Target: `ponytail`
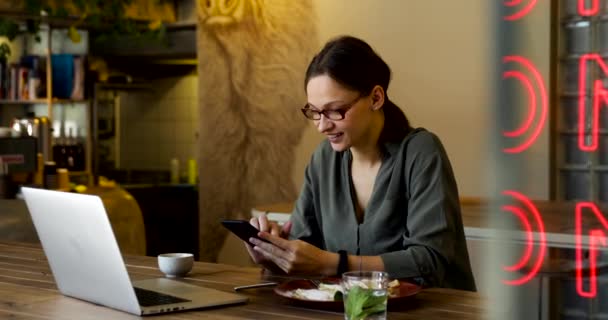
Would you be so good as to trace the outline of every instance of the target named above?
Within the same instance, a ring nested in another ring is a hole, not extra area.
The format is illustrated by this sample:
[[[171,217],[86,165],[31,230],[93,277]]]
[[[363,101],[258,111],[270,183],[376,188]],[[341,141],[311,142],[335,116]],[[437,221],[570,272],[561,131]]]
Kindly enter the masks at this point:
[[[408,119],[402,110],[387,97],[382,109],[384,113],[384,126],[379,139],[379,143],[390,142],[400,142],[412,129]]]

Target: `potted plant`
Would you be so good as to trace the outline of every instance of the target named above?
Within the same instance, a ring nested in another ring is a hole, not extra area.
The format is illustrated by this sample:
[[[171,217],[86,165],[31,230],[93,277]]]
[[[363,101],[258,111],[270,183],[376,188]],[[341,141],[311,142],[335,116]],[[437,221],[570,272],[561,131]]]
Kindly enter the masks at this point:
[[[165,32],[165,26],[159,18],[143,20],[147,17],[134,18],[125,14],[129,7],[144,2],[132,0],[82,0],[64,1],[42,0],[27,0],[23,3],[19,2],[22,7],[8,15],[0,16],[0,37],[5,37],[12,42],[16,37],[22,34],[30,34],[35,35],[37,41],[41,41],[38,35],[41,22],[55,22],[68,28],[68,35],[73,42],[80,42],[80,36],[76,28],[84,28],[96,30],[97,39],[92,40],[106,40],[110,37],[122,35],[136,35],[151,38],[162,39]],[[0,61],[7,58],[11,54],[9,45],[3,42],[0,46]],[[165,3],[170,3],[170,0],[152,0],[159,6]]]

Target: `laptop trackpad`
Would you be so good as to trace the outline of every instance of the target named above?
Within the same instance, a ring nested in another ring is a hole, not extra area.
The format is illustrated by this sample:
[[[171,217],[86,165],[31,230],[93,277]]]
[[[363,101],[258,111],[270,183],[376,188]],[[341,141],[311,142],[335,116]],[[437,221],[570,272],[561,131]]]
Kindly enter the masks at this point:
[[[162,278],[156,278],[154,279],[150,279],[137,281],[133,281],[133,286],[166,294],[172,295],[178,297],[187,299],[193,302],[204,301],[206,305],[217,305],[239,303],[247,302],[247,298],[236,294],[224,292],[219,290],[197,286],[173,280]]]

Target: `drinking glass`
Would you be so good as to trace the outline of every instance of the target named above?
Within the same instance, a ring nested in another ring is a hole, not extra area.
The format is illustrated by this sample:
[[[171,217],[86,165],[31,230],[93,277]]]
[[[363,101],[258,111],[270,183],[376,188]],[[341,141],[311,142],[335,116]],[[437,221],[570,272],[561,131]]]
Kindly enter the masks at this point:
[[[385,320],[387,312],[388,289],[389,277],[388,273],[379,271],[355,271],[353,272],[347,272],[342,275],[342,283],[344,298],[344,318],[347,320]]]

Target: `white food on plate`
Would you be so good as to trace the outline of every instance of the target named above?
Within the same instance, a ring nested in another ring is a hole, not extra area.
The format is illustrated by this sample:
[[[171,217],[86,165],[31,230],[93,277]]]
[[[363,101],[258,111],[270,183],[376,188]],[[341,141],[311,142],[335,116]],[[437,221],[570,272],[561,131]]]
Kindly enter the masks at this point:
[[[336,293],[338,291],[342,292],[342,287],[338,284],[329,284],[321,283],[318,289],[296,289],[291,292],[291,296],[295,298],[308,300],[321,301],[333,301]]]

